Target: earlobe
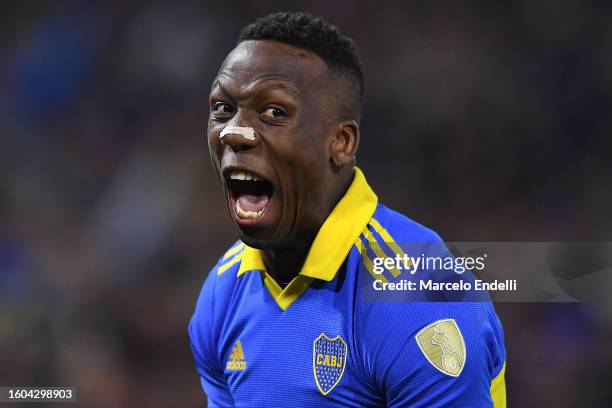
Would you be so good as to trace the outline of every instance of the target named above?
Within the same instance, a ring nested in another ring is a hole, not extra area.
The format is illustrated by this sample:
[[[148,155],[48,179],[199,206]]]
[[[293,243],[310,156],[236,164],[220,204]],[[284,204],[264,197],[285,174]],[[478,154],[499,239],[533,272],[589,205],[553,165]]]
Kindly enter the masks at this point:
[[[359,143],[359,125],[353,120],[345,120],[337,124],[336,131],[331,141],[331,161],[338,169],[350,164],[354,163],[354,159]]]

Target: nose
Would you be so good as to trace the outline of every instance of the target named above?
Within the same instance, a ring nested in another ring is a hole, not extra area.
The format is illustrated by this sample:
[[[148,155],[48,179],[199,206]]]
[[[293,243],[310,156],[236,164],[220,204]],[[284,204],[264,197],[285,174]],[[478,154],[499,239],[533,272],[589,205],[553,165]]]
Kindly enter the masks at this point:
[[[228,123],[220,133],[220,137],[221,143],[229,147],[235,151],[245,150],[253,147],[256,145],[258,140],[255,131],[252,127],[244,126],[239,126],[241,125],[239,120],[235,120]]]

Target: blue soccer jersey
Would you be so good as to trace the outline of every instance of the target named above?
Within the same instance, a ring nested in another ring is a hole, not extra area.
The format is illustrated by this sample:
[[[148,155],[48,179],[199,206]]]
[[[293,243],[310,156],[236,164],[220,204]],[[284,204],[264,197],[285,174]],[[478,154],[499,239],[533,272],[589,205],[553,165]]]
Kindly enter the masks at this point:
[[[436,233],[379,204],[360,170],[356,169],[352,184],[326,220],[315,239],[299,275],[282,289],[268,274],[260,251],[239,242],[231,247],[212,270],[204,283],[189,329],[192,348],[201,382],[211,407],[355,406],[424,407],[505,407],[505,352],[501,325],[490,302],[449,302],[375,301],[364,299],[363,290],[375,279],[392,280],[394,276],[360,272],[364,270],[372,271],[372,263],[363,249],[363,242],[377,242],[389,249],[402,242],[441,243]]]

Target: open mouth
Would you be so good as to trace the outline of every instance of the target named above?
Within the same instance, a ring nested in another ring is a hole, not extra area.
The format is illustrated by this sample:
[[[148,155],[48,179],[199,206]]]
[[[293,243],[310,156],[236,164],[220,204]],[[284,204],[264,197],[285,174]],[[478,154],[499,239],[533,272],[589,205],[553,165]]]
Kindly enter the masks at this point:
[[[229,191],[230,205],[232,207],[235,218],[240,222],[255,222],[263,217],[270,203],[274,190],[272,183],[253,173],[247,171],[235,170],[229,172],[226,176],[226,183]]]

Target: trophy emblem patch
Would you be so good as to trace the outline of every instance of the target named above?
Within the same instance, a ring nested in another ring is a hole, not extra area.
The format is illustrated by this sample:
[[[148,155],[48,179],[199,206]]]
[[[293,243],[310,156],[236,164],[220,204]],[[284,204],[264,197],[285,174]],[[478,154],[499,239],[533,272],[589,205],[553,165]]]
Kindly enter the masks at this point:
[[[463,337],[454,319],[443,319],[430,324],[417,333],[415,337],[418,345],[420,349],[429,362],[437,369],[445,374],[455,377],[459,376],[463,369],[466,359],[466,349]]]

